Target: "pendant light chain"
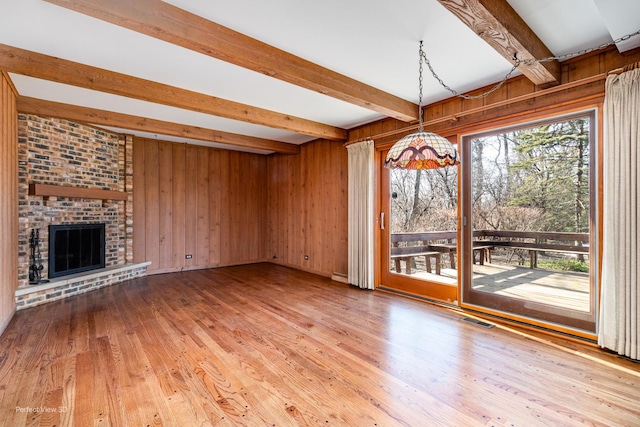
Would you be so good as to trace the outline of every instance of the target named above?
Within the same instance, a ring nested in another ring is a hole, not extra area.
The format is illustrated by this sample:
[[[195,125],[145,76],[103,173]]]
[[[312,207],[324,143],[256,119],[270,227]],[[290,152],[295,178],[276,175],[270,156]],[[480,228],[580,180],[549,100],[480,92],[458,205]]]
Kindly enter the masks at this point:
[[[461,94],[447,85],[438,75],[434,70],[430,62],[424,53],[422,51],[423,58],[427,65],[433,76],[440,84],[444,88],[450,92],[455,96],[465,99],[477,99],[486,97],[497,90],[504,85],[518,67],[521,62],[517,62],[511,69],[504,77],[500,82],[495,85],[489,90],[478,95],[471,95]]]
[[[422,74],[422,60],[424,60],[432,74],[442,87],[451,93],[455,96],[465,99],[477,99],[486,97],[503,86],[521,64],[528,65],[536,63],[550,62],[556,60],[560,61],[604,49],[620,42],[628,40],[632,37],[640,35],[640,29],[638,31],[628,34],[608,43],[602,44],[596,47],[584,49],[579,51],[562,55],[548,57],[540,59],[535,58],[522,60],[518,59],[516,53],[513,58],[514,64],[510,71],[505,76],[502,80],[487,91],[477,95],[469,95],[461,94],[447,85],[434,70],[429,60],[423,50],[423,42],[420,40],[420,53],[421,57],[420,66],[420,71]],[[420,125],[422,129],[422,112],[420,112]],[[420,84],[421,96],[422,94],[422,78],[421,76]]]
[[[518,65],[521,64],[530,64],[538,62],[538,63],[554,61],[555,60],[561,61],[596,51],[601,50],[613,45],[629,39],[635,36],[640,35],[640,30],[626,35],[619,38],[608,43],[604,43],[596,47],[588,48],[575,52],[557,56],[553,56],[545,58],[540,59],[536,59],[518,60],[514,54],[514,59]]]
[[[421,39],[419,47],[419,104],[418,102],[419,123],[418,132],[423,132],[423,111],[422,107],[423,91],[423,57],[426,58],[424,54],[423,47],[423,42]]]

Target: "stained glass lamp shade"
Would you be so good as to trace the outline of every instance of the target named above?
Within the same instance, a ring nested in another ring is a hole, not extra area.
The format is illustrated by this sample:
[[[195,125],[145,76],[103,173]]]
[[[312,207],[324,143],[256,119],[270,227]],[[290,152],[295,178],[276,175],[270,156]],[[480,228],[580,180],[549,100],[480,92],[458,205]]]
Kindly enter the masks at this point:
[[[384,166],[388,168],[415,169],[432,169],[450,166],[454,166],[459,164],[458,154],[456,148],[445,138],[431,132],[419,131],[404,137],[394,144],[388,153],[385,161]]]

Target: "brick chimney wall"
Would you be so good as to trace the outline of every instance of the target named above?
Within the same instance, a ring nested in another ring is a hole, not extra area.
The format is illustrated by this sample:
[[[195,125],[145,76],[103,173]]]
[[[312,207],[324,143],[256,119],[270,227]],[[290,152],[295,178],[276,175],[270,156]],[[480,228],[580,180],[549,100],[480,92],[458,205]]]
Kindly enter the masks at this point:
[[[29,239],[33,228],[39,229],[43,269],[42,278],[48,278],[48,225],[53,224],[84,223],[105,223],[106,257],[106,266],[124,264],[132,261],[132,169],[130,163],[132,150],[130,139],[104,130],[63,120],[19,113],[18,120],[19,148],[18,158],[19,185],[19,286],[27,286],[30,258]],[[28,195],[28,188],[31,183],[62,185],[66,186],[125,191],[129,193],[128,201],[107,201],[88,199],[72,199],[51,197],[46,200],[41,196]]]

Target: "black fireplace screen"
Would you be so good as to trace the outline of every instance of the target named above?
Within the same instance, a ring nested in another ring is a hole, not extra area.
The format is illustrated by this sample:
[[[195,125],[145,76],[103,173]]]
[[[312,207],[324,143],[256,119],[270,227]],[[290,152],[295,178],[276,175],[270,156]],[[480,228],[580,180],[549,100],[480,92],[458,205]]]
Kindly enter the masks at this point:
[[[49,278],[57,277],[105,267],[105,224],[68,224],[64,225],[49,225]]]

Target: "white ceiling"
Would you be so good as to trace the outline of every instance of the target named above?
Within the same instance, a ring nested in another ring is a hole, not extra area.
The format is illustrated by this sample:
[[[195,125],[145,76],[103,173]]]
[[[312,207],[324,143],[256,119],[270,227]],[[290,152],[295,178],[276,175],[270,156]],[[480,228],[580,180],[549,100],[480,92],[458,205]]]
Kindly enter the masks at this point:
[[[317,64],[412,102],[418,103],[418,43],[422,38],[427,57],[447,84],[461,93],[501,80],[512,65],[435,0],[326,0],[319,2],[296,0],[212,0],[164,0],[171,4]],[[347,129],[382,118],[380,114],[157,39],[38,0],[0,0],[0,43],[194,91]],[[640,0],[507,0],[554,55],[563,55],[603,44],[640,29]],[[291,143],[300,144],[315,138],[288,131],[237,121],[15,74],[10,75],[20,95]],[[451,96],[429,75],[424,76],[424,102],[429,103]],[[640,35],[618,45],[618,49],[627,50],[640,46]],[[217,146],[221,145],[156,135],[163,139]],[[148,137],[157,136],[117,129]],[[244,150],[265,153],[260,150]]]

